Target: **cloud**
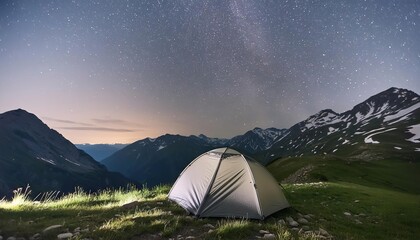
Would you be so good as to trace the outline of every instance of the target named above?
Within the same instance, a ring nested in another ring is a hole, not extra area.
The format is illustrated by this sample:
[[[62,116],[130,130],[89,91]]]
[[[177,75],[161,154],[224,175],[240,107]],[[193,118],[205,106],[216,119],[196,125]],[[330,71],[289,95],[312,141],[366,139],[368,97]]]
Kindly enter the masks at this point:
[[[43,118],[49,121],[52,121],[62,123],[72,124],[76,125],[87,126],[92,126],[92,124],[80,122],[78,122],[67,120],[58,119],[47,117],[45,117]]]
[[[141,130],[123,129],[114,128],[98,127],[59,127],[59,129],[73,130],[88,131],[96,131],[113,132],[130,132],[141,131]]]
[[[146,127],[143,125],[127,121],[120,119],[107,119],[93,118],[92,121],[98,124],[112,124],[125,125],[129,125],[139,127]]]

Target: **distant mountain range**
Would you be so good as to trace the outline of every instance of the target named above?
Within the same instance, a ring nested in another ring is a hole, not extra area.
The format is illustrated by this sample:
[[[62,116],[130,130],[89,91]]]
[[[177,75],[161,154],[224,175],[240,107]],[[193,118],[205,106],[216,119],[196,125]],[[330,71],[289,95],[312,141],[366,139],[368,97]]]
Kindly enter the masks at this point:
[[[197,156],[213,148],[228,146],[253,157],[265,165],[277,159],[291,157],[332,155],[342,157],[348,161],[355,160],[399,159],[409,162],[420,160],[420,95],[406,89],[390,88],[357,105],[352,109],[343,113],[337,113],[329,109],[321,111],[287,129],[270,128],[266,129],[256,128],[231,139],[210,138],[204,135],[194,136],[164,135],[154,139],[148,138],[140,140],[126,146],[120,145],[77,145],[91,154],[98,160],[113,152],[111,156],[105,158],[99,163],[83,151],[78,149],[61,135],[50,128],[34,115],[20,109],[0,114],[0,198],[5,195],[10,196],[15,188],[30,185],[34,192],[57,191],[69,192],[74,190],[74,186],[80,186],[87,190],[95,190],[110,187],[124,186],[132,180],[151,186],[164,183],[173,183],[184,168]],[[107,169],[124,174],[109,172]]]
[[[97,161],[101,161],[107,157],[108,157],[117,151],[127,146],[129,144],[75,144],[75,146],[79,149],[84,151],[87,153]]]
[[[321,155],[330,154],[344,156],[350,158],[363,158],[370,160],[396,157],[409,160],[420,160],[420,97],[415,93],[405,89],[391,88],[376,95],[357,105],[353,109],[340,114],[329,109],[323,110],[303,121],[296,124],[289,129],[281,129],[271,128],[265,129],[257,128],[230,139],[209,138],[203,135],[195,136],[164,135],[154,139],[147,138],[136,142],[118,151],[102,161],[110,170],[117,171],[128,177],[151,186],[162,183],[173,183],[181,171],[198,155],[210,149],[225,146],[229,146],[255,158],[265,164],[279,158],[290,156]]]
[[[20,109],[0,114],[0,198],[4,196],[10,196],[14,189],[30,184],[33,193],[51,191],[72,192],[77,185],[87,190],[94,190],[112,187],[126,186],[130,181],[118,173],[114,173],[107,171],[106,167],[96,161],[86,153],[78,149],[69,141],[56,131],[51,129],[34,115]]]

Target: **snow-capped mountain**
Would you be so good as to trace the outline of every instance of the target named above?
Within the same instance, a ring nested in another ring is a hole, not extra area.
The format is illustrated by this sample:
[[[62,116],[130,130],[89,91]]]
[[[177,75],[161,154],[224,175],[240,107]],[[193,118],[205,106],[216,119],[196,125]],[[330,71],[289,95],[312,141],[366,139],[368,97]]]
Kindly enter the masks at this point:
[[[338,114],[331,110],[324,110],[293,126],[286,133],[287,136],[274,144],[271,149],[267,150],[264,155],[267,162],[279,157],[321,154],[353,155],[355,157],[363,155],[369,155],[371,159],[382,158],[392,152],[408,153],[401,157],[411,158],[419,153],[420,147],[416,142],[420,135],[416,135],[420,125],[420,97],[415,93],[405,89],[391,88],[385,91],[371,97],[365,101],[357,105],[352,109],[343,113]]]
[[[256,128],[238,136],[228,139],[209,138],[203,135],[195,136],[164,135],[155,139],[146,139],[136,142],[117,152],[102,162],[111,170],[118,171],[127,176],[143,182],[147,182],[149,186],[162,183],[170,183],[174,181],[182,170],[198,155],[210,149],[225,146],[232,147],[246,154],[253,156],[263,163],[268,163],[277,158],[293,156],[333,154],[349,158],[362,158],[368,160],[388,158],[394,156],[409,160],[420,159],[420,97],[415,93],[406,89],[391,88],[372,97],[357,105],[352,109],[340,114],[330,109],[323,110],[296,124],[288,129],[282,129],[270,128],[266,129]]]
[[[129,181],[119,174],[108,172],[105,166],[98,163],[88,155],[78,149],[70,142],[57,132],[51,129],[34,115],[20,109],[0,114],[0,197],[12,194],[12,190],[30,184],[33,192],[48,191],[73,191],[75,186],[81,186],[88,190],[95,190],[101,188],[126,185]]]

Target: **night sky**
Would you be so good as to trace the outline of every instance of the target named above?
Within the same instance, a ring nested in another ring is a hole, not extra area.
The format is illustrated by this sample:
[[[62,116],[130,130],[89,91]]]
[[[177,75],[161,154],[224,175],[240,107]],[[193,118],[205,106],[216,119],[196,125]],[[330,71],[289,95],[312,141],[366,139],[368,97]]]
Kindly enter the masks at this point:
[[[392,86],[406,88],[420,93],[420,0],[395,0],[359,1],[355,0],[305,1],[217,1],[211,0],[179,1],[0,1],[0,112],[22,108],[35,114],[74,143],[128,143],[147,137],[155,137],[167,133],[187,135],[202,133],[212,137],[231,137],[256,127],[288,128],[323,109],[330,108],[339,113],[349,109],[371,96]]]

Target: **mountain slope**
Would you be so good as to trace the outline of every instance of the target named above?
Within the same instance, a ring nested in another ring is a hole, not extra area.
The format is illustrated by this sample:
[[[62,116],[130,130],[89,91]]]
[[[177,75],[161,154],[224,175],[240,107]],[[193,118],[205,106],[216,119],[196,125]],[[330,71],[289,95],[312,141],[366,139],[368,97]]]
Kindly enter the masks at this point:
[[[154,139],[147,138],[131,144],[102,161],[110,170],[119,172],[130,178],[134,179],[149,186],[154,186],[163,183],[173,183],[184,168],[197,156],[213,148],[219,144],[206,141],[203,137],[192,136],[188,137],[177,135],[171,135],[167,134]]]
[[[351,110],[338,114],[330,110],[324,110],[293,126],[286,132],[287,136],[274,144],[271,149],[259,154],[267,163],[279,157],[290,156],[301,156],[323,154],[332,154],[355,158],[382,159],[386,156],[394,155],[407,160],[419,159],[420,149],[419,141],[420,135],[416,135],[420,122],[420,96],[410,90],[391,88],[376,95],[357,105]]]
[[[79,186],[89,190],[96,190],[102,188],[120,186],[125,186],[129,181],[119,174],[108,172],[105,166],[98,163],[87,154],[77,148],[70,142],[57,132],[51,129],[34,115],[20,109],[0,114],[0,196],[10,195],[15,188],[30,184],[33,192],[56,191],[69,192],[74,190],[74,187]]]

